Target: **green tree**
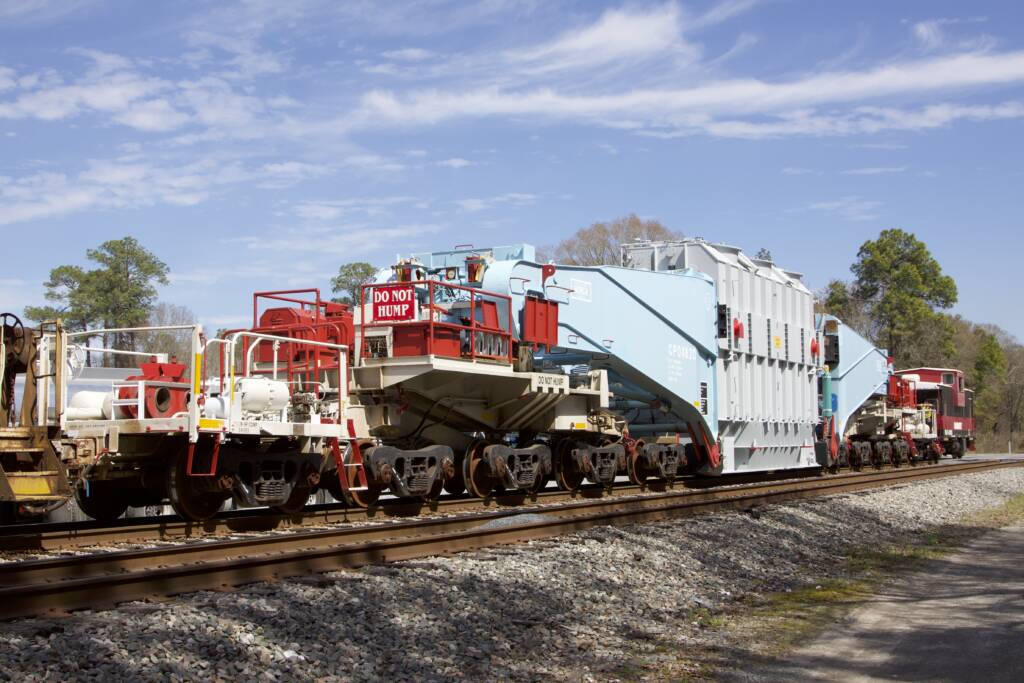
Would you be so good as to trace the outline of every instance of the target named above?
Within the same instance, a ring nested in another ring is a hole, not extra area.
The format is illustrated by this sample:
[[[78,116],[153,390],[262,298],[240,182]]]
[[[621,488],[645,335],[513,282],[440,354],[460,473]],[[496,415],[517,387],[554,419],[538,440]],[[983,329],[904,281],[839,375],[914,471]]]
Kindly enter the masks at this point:
[[[51,270],[49,279],[44,283],[45,297],[52,305],[25,307],[26,318],[37,321],[61,319],[65,328],[72,331],[86,331],[92,318],[94,279],[91,273],[78,266],[70,265],[62,265]]]
[[[865,242],[858,251],[857,260],[851,268],[855,278],[851,292],[854,298],[865,303],[877,328],[874,342],[886,346],[899,365],[912,354],[914,344],[920,341],[935,342],[948,350],[952,334],[951,327],[936,310],[950,308],[957,301],[957,287],[952,277],[945,275],[925,244],[913,235],[898,228],[882,231],[878,239]]]
[[[362,285],[370,283],[376,273],[377,269],[369,263],[363,262],[354,262],[341,265],[337,276],[333,277],[331,281],[333,293],[340,294],[333,299],[337,302],[358,305],[360,301],[360,294]]]
[[[637,240],[673,240],[682,239],[683,235],[669,229],[657,220],[642,220],[634,214],[608,222],[599,222],[578,230],[573,235],[554,246],[541,249],[540,256],[541,260],[552,260],[569,265],[618,265],[620,261],[620,249],[622,244]]]
[[[87,258],[99,267],[89,270],[73,265],[58,266],[51,271],[49,280],[44,284],[46,291],[45,298],[57,305],[26,308],[26,317],[37,321],[57,317],[65,319],[69,328],[77,330],[102,329],[142,326],[146,323],[157,299],[157,285],[167,285],[168,267],[131,236],[117,240],[110,240],[86,252]],[[104,340],[106,345],[125,350],[134,350],[135,341],[133,333],[114,333]],[[131,359],[116,355],[113,360],[118,365],[135,364]]]
[[[817,296],[819,310],[836,316],[852,329],[868,339],[874,339],[877,333],[876,327],[873,323],[868,307],[865,302],[856,298],[848,283],[833,278]]]
[[[756,253],[754,257],[755,259],[764,261],[773,262],[772,254],[770,250],[762,246]]]

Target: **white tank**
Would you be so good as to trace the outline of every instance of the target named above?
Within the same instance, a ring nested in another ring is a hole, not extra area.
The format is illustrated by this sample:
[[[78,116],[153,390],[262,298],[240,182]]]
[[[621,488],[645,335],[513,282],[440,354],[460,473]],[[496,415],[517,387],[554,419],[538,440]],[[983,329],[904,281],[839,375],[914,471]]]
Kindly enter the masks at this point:
[[[66,411],[67,420],[101,420],[110,418],[112,405],[111,391],[94,391],[82,390],[76,392],[70,397]]]
[[[287,406],[290,399],[288,383],[263,377],[242,378],[236,381],[235,390],[236,394],[241,396],[241,406],[243,411],[257,413],[279,412]]]

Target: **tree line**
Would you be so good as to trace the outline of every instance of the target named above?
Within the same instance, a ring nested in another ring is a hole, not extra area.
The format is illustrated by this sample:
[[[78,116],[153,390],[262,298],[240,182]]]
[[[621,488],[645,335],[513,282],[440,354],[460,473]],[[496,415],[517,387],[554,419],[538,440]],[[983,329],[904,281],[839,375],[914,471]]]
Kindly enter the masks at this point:
[[[65,329],[72,332],[84,332],[132,327],[184,325],[194,324],[195,316],[188,308],[158,301],[158,286],[168,284],[169,267],[132,237],[105,241],[99,247],[85,251],[91,266],[63,265],[51,269],[47,282],[43,283],[47,305],[25,307],[25,318],[38,322],[60,319]],[[129,350],[162,348],[186,361],[189,351],[186,335],[169,332],[154,332],[143,334],[127,332],[113,332],[84,337],[83,345],[89,345],[97,338],[101,339],[103,347]],[[125,367],[138,366],[138,359],[126,356],[84,353],[85,363]]]

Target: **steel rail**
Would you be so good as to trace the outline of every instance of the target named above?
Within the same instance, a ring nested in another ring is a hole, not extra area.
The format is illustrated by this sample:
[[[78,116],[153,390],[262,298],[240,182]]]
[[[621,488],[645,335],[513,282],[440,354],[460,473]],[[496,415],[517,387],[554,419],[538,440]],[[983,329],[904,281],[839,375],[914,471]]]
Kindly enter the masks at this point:
[[[0,527],[0,551],[46,551],[108,544],[187,540],[253,532],[295,529],[306,527],[410,517],[435,513],[443,514],[538,504],[550,504],[581,499],[624,496],[690,489],[703,489],[769,481],[794,480],[820,476],[817,470],[725,475],[721,477],[679,479],[670,485],[655,479],[642,485],[618,484],[610,491],[600,486],[587,486],[575,492],[547,490],[534,494],[522,493],[502,493],[482,499],[467,496],[445,497],[433,502],[399,499],[389,500],[366,509],[347,507],[341,503],[310,506],[293,515],[280,514],[268,509],[227,511],[203,522],[189,522],[173,515],[121,520],[111,525],[91,521],[83,522],[18,524]]]
[[[221,590],[246,583],[450,553],[549,537],[602,525],[650,522],[726,509],[746,509],[757,505],[1023,465],[1019,462],[997,461],[841,475],[805,481],[767,483],[736,487],[681,491],[654,495],[580,501],[551,507],[531,507],[487,512],[450,518],[432,518],[339,529],[266,535],[248,539],[204,542],[150,549],[17,562],[0,565],[0,619],[110,605],[120,602],[210,589]]]

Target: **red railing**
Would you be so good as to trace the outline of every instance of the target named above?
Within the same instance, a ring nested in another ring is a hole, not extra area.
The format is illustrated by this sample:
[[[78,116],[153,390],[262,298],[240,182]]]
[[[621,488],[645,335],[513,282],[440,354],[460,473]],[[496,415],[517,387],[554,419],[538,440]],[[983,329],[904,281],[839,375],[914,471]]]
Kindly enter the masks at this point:
[[[334,306],[340,311],[347,307],[343,304],[321,299],[320,290],[316,288],[307,288],[305,289],[283,290],[257,292],[253,293],[253,328],[257,327],[259,323],[259,299],[265,299],[294,304],[298,304],[301,310],[309,310],[315,314],[315,322],[319,322]],[[313,300],[292,297],[297,294],[314,294]]]
[[[363,285],[360,294],[361,331],[360,354],[362,358],[369,358],[366,329],[392,328],[392,356],[436,355],[444,357],[495,360],[511,363],[513,359],[512,331],[513,327],[511,297],[470,287],[433,280],[411,281]],[[389,316],[385,319],[377,320],[374,292],[380,290],[412,290],[411,309],[408,314]],[[438,291],[452,295],[457,292],[466,292],[469,299],[458,299],[447,303],[469,303],[468,319],[462,317],[459,322],[438,320],[437,315],[456,316],[461,312],[435,303]],[[499,302],[504,302],[506,309],[505,327],[501,326]],[[423,292],[425,286],[427,295],[426,303],[421,306],[417,304],[417,295]],[[427,312],[426,320],[419,318],[423,311]],[[366,315],[369,302],[371,315]],[[463,346],[463,341],[468,341],[468,349]],[[484,319],[477,320],[478,311]]]

